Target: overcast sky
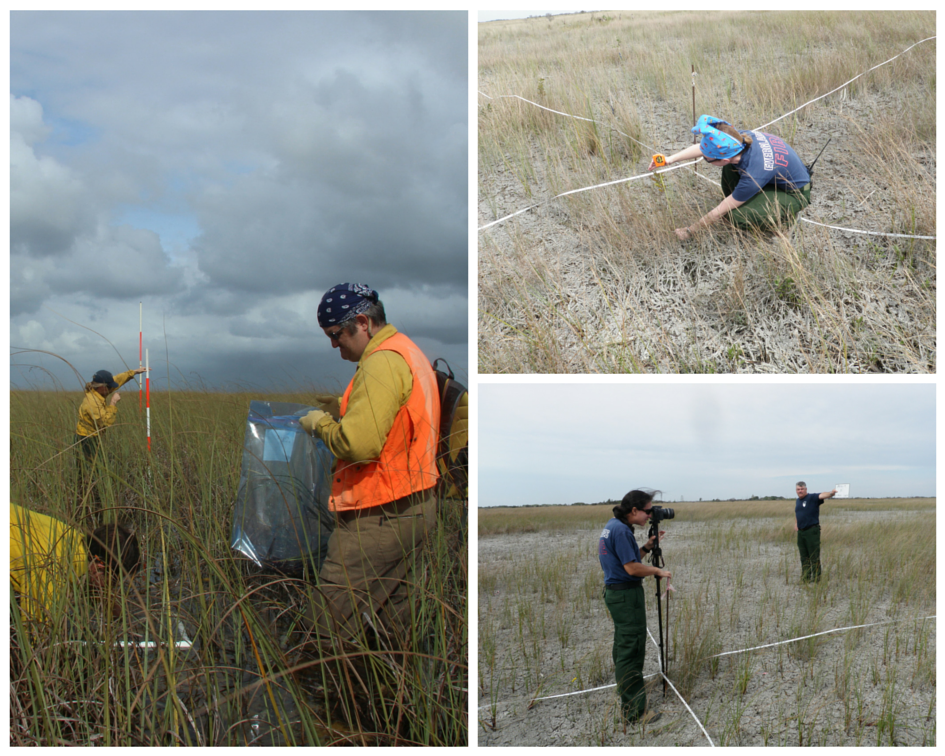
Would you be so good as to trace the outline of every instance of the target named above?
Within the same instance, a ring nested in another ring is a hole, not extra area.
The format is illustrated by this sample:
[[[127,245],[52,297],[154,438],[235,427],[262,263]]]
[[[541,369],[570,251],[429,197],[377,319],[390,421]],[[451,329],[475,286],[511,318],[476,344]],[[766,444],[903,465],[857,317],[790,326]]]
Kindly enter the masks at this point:
[[[48,385],[41,367],[75,390],[100,367],[116,372],[138,365],[139,300],[143,302],[145,347],[149,348],[154,389],[191,384],[256,386],[345,385],[353,372],[317,327],[316,308],[324,291],[338,282],[359,281],[379,290],[390,321],[417,341],[430,358],[445,357],[462,377],[468,377],[467,210],[468,117],[467,12],[431,13],[12,12],[11,19],[11,379],[14,385]],[[15,353],[22,349],[49,351],[58,357]]]
[[[779,495],[793,498],[795,482],[805,480],[811,492],[822,492],[842,483],[850,484],[850,497],[935,496],[935,390],[933,385],[825,384],[697,384],[675,382],[671,385],[534,384],[480,385],[479,424],[479,506],[597,502],[620,498],[631,489],[645,487],[663,490],[663,501]]]

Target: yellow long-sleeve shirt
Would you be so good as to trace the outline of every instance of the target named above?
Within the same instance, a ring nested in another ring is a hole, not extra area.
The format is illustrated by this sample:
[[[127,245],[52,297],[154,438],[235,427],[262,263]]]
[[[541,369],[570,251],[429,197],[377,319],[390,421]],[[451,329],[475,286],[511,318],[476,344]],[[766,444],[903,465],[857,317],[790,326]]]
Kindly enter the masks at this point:
[[[11,504],[10,531],[10,574],[11,588],[21,594],[21,612],[30,619],[39,620],[46,614],[54,614],[57,604],[68,599],[68,587],[88,572],[88,556],[85,539],[80,531],[53,517],[35,512],[15,504]]]
[[[389,350],[375,351],[378,346],[397,332],[395,327],[388,324],[372,337],[358,363],[345,414],[338,422],[327,414],[316,423],[313,433],[324,442],[337,458],[350,462],[378,459],[397,414],[409,398],[413,383],[413,378],[407,363],[401,355]]]
[[[79,416],[76,431],[77,435],[85,437],[100,434],[108,427],[114,423],[117,415],[117,407],[109,404],[106,397],[104,397],[96,391],[90,390],[85,393],[85,397],[79,409]],[[135,370],[129,370],[113,377],[120,388],[135,376]]]

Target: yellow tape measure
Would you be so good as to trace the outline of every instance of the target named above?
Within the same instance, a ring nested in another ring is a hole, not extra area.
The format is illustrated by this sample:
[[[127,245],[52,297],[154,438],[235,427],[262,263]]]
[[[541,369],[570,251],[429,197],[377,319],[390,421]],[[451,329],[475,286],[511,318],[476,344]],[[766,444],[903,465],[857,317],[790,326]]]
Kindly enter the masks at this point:
[[[662,154],[657,154],[652,157],[653,162],[657,169],[661,168],[665,168],[667,164],[665,156]],[[651,177],[656,184],[660,192],[663,192],[665,188],[664,180],[661,176],[654,174]]]

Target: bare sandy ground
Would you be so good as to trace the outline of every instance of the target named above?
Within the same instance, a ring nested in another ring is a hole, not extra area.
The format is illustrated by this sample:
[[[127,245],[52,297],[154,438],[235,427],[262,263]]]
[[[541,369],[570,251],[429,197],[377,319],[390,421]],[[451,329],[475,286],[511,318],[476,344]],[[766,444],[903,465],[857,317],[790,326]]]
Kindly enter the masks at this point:
[[[614,684],[611,651],[613,624],[597,589],[584,615],[572,597],[603,580],[595,557],[599,530],[562,534],[537,533],[479,538],[480,583],[490,569],[519,566],[544,554],[561,554],[560,569],[569,575],[568,600],[543,602],[545,637],[525,648],[541,647],[541,683],[537,686],[521,675],[521,624],[501,607],[515,602],[522,589],[511,580],[498,580],[490,596],[480,591],[479,711],[478,744],[482,746],[543,746],[606,745],[708,746],[708,739],[695,720],[699,719],[715,745],[935,745],[935,681],[918,675],[912,645],[922,624],[934,671],[935,619],[920,623],[909,621],[821,636],[810,661],[792,644],[722,658],[714,675],[704,669],[686,699],[695,717],[670,689],[664,694],[656,676],[650,680],[649,706],[663,714],[660,721],[646,730],[617,723],[617,696],[615,687],[529,704],[535,698]],[[715,602],[727,608],[737,592],[737,617],[726,617],[722,651],[732,651],[807,634],[801,627],[811,593],[799,581],[799,559],[793,543],[757,542],[751,534],[784,524],[762,519],[747,526],[745,542],[734,539],[714,567],[699,569],[700,559],[686,557],[718,523],[669,522],[664,552],[678,597],[706,596],[703,621],[711,622]],[[832,586],[817,610],[819,620],[810,632],[935,614],[934,607],[897,609],[882,582],[867,583],[869,611],[860,622],[851,621],[851,599],[843,591],[856,581],[855,564],[839,564],[830,552],[829,529],[825,524],[823,565]],[[483,625],[486,614],[493,629],[498,661],[492,671],[484,665]],[[570,613],[574,631],[564,648],[554,634],[556,615]],[[649,630],[656,637],[655,582],[651,577],[645,583]],[[834,515],[833,524],[845,520],[889,520],[888,513],[851,512]],[[597,679],[571,679],[594,658],[603,659]],[[647,650],[645,676],[658,673],[657,648],[652,642]],[[772,606],[784,607],[782,626],[773,628]],[[673,598],[669,623],[680,622],[679,598]],[[844,666],[849,670],[849,687],[842,691]],[[746,670],[749,678],[742,693],[737,690]],[[775,592],[761,602],[763,592]]]

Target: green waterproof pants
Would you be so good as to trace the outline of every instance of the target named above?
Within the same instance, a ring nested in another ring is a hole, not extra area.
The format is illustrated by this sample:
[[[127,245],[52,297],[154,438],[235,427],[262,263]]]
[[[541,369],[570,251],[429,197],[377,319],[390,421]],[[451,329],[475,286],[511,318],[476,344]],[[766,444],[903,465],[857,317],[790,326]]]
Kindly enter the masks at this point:
[[[816,525],[804,530],[799,530],[797,534],[797,542],[801,560],[802,578],[803,582],[814,582],[819,581],[821,576],[820,553],[820,525]]]
[[[619,591],[605,589],[605,602],[614,622],[613,657],[617,687],[621,702],[622,716],[630,723],[642,717],[646,709],[646,695],[643,677],[646,637],[646,622],[644,590],[641,586]]]
[[[801,190],[793,192],[767,187],[763,189],[749,201],[728,213],[727,217],[734,226],[746,230],[752,229],[771,230],[784,223],[792,223],[796,215],[811,203],[811,183],[807,183]],[[730,196],[741,178],[734,165],[727,165],[722,168],[721,184],[725,197]]]

